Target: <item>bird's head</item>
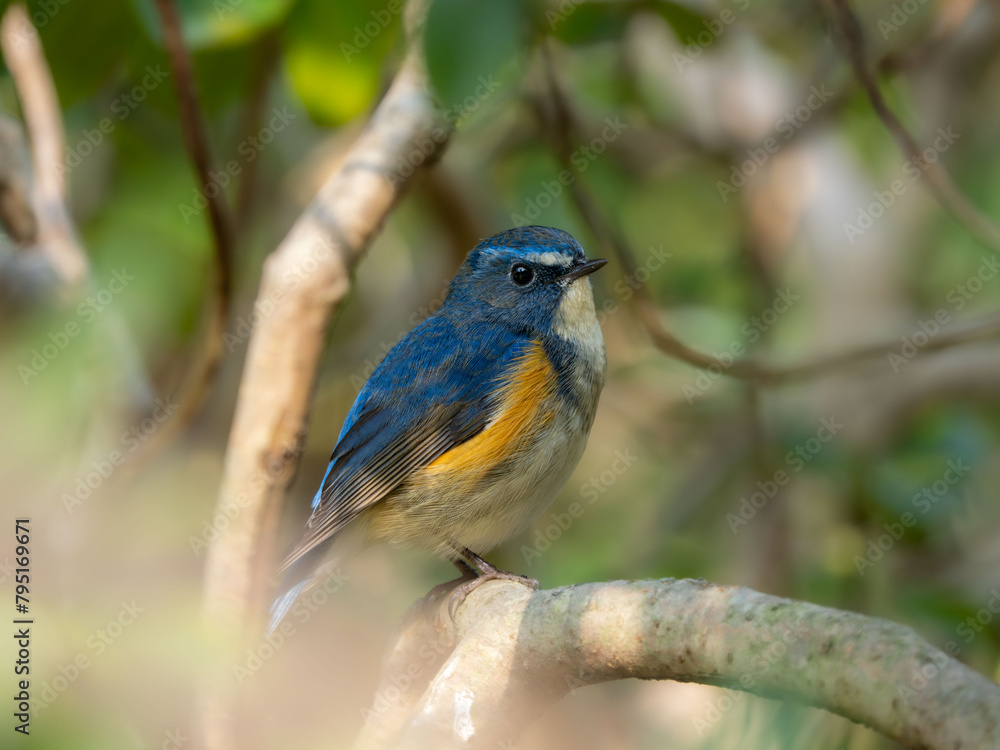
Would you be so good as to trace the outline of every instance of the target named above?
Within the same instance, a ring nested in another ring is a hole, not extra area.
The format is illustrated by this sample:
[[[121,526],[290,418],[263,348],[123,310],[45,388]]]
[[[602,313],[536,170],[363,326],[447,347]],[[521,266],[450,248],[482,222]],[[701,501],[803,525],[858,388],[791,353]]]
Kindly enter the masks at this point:
[[[450,298],[466,312],[501,318],[513,323],[521,323],[536,329],[562,331],[591,325],[595,320],[592,290],[587,276],[607,264],[605,259],[589,260],[578,242],[565,231],[541,226],[528,226],[505,231],[481,242],[470,252],[451,285]]]

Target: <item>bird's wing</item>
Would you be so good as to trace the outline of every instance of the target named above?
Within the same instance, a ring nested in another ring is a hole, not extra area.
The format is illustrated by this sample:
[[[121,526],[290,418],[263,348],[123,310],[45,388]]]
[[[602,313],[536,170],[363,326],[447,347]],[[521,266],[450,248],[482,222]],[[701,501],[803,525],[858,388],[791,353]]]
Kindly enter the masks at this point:
[[[524,349],[529,339],[491,327],[464,326],[461,331],[442,318],[431,318],[412,332],[396,346],[374,372],[352,408],[331,459],[307,527],[286,556],[282,571],[325,542],[363,511],[385,497],[413,473],[483,430],[495,408],[499,377]]]

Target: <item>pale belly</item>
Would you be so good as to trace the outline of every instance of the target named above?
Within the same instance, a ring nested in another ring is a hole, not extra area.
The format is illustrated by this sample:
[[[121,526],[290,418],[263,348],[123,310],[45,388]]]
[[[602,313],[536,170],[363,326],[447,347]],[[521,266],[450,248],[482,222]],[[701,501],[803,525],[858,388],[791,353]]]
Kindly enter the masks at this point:
[[[445,557],[454,557],[454,546],[466,547],[479,554],[484,554],[509,538],[525,530],[551,503],[578,464],[586,444],[592,418],[578,417],[557,408],[551,421],[522,451],[502,462],[484,476],[471,481],[464,481],[453,473],[422,473],[363,514],[371,541],[384,541],[394,545],[427,549]]]

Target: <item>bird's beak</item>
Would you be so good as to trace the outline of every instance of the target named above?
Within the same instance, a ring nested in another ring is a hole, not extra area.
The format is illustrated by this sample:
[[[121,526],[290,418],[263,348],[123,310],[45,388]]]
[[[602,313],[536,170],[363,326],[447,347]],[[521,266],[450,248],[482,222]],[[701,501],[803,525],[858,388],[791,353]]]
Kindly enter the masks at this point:
[[[559,280],[564,283],[568,283],[597,271],[609,262],[605,259],[593,259],[572,267],[564,273],[560,275]]]

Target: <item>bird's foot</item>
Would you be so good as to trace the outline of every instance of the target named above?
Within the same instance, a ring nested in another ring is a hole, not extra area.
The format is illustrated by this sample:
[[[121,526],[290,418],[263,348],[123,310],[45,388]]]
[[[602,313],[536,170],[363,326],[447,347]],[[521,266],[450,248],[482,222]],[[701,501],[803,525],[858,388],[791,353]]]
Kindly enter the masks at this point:
[[[472,591],[488,581],[495,580],[504,580],[516,582],[534,591],[539,589],[540,583],[535,579],[502,570],[480,558],[476,561],[481,573],[476,577],[461,583],[452,593],[449,600],[449,614],[454,622],[457,610]]]
[[[421,605],[424,612],[424,616],[429,619],[433,613],[434,606],[446,593],[467,582],[470,582],[476,579],[478,575],[477,571],[462,560],[457,560],[453,562],[462,574],[458,578],[436,585],[429,591],[421,601]]]

